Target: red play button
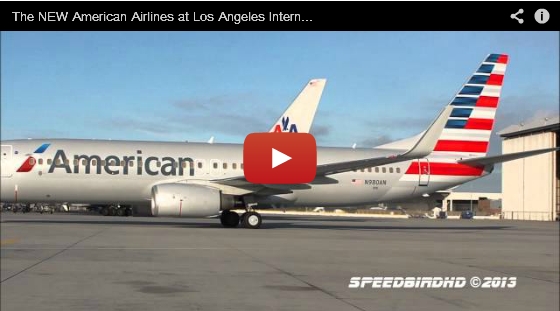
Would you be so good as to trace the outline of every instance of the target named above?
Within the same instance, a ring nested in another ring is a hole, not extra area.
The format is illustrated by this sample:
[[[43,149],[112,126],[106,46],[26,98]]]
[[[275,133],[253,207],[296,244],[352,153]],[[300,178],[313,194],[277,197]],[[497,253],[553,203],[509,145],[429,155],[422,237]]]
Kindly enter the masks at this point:
[[[246,179],[250,182],[264,184],[286,184],[309,183],[315,178],[317,157],[316,150],[316,142],[313,136],[307,133],[252,133],[247,136],[244,143],[243,153],[244,173]]]

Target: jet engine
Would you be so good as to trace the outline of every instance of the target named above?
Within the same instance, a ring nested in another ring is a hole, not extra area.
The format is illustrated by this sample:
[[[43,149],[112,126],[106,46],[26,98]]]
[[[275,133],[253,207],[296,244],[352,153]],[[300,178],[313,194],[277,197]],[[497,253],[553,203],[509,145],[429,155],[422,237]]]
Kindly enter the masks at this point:
[[[192,185],[173,183],[168,184],[162,184],[153,186],[152,191],[151,206],[152,216],[197,217],[211,216],[219,214],[219,211],[233,208],[235,204],[233,196],[227,195],[223,195],[219,189],[200,185]]]

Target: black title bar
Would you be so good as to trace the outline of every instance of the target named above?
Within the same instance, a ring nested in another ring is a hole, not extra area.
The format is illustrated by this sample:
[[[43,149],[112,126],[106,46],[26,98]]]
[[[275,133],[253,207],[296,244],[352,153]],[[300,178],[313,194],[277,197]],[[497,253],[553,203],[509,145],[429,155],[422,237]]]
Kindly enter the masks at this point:
[[[2,30],[467,30],[559,30],[558,20],[560,12],[554,10],[553,2],[478,2],[349,2],[345,1],[327,2],[282,2],[278,1],[256,2],[169,2],[161,1],[139,2],[65,2],[3,2],[0,19]],[[546,23],[541,23],[547,16],[541,9],[545,9],[548,16]]]

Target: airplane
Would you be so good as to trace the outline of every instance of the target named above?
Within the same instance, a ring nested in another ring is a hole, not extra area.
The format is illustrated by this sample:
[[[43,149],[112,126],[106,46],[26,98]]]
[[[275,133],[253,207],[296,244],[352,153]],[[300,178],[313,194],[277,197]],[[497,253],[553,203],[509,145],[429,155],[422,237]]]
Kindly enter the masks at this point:
[[[551,148],[491,156],[486,155],[508,59],[506,54],[489,54],[449,103],[425,131],[421,133],[410,149],[317,147],[316,179],[306,184],[254,184],[247,181],[243,173],[243,145],[228,143],[202,143],[66,139],[11,140],[2,142],[2,177],[0,202],[86,202],[92,204],[111,204],[116,202],[137,206],[150,206],[153,216],[188,217],[206,217],[218,215],[223,227],[261,228],[262,218],[257,211],[259,204],[273,204],[280,206],[354,206],[414,198],[458,185],[491,174],[494,164],[558,150]],[[233,210],[244,207],[245,211],[241,216]]]

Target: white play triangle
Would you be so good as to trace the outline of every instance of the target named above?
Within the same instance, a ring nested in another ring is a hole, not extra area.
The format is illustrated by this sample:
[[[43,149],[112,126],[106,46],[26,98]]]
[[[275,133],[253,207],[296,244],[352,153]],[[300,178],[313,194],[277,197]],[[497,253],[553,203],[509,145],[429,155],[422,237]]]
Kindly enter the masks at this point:
[[[292,159],[291,157],[273,148],[272,149],[272,168],[274,168]]]

